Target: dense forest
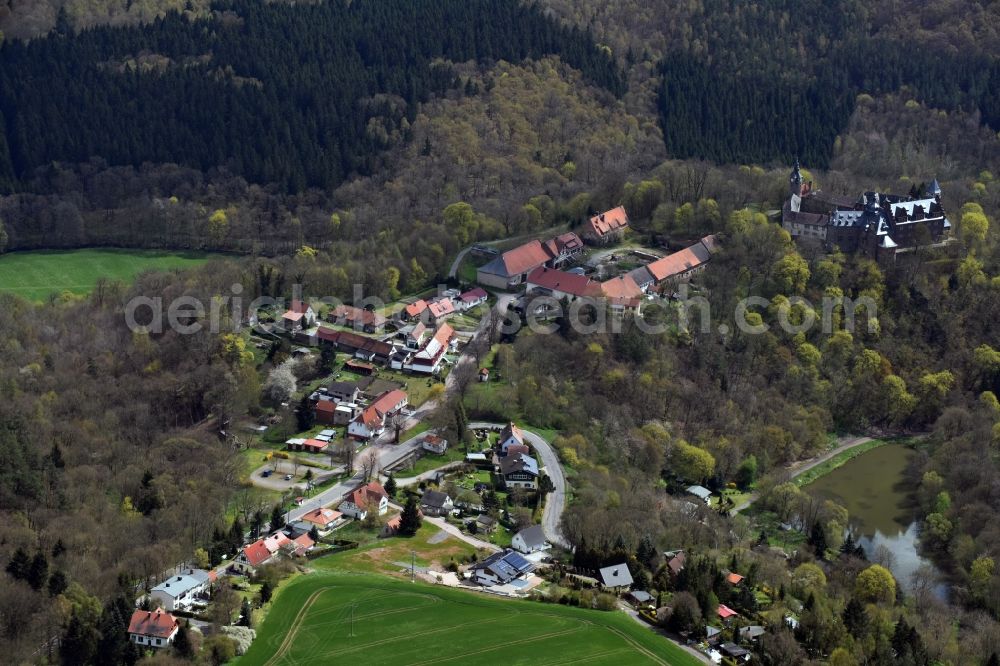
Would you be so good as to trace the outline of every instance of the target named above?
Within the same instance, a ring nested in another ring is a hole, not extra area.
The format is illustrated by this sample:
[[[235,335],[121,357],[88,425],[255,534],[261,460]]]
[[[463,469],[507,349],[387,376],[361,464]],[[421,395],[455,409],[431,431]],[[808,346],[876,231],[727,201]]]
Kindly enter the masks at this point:
[[[997,137],[1000,37],[997,2],[802,3],[571,1],[455,3],[185,4],[189,9],[136,28],[89,27],[155,16],[181,3],[90,3],[47,1],[2,4],[0,26],[41,7],[46,20],[19,23],[7,36],[57,29],[46,38],[0,46],[0,178],[13,193],[0,198],[0,250],[101,245],[211,249],[246,255],[186,274],[146,274],[132,287],[104,282],[88,299],[56,294],[43,305],[0,296],[0,482],[0,553],[11,566],[0,577],[0,651],[12,662],[48,658],[55,636],[120,660],[121,603],[167,567],[200,551],[216,554],[233,521],[239,478],[236,445],[217,438],[217,424],[229,415],[261,415],[260,384],[274,364],[227,336],[132,335],[123,324],[122,305],[132,295],[211,298],[239,282],[247,293],[285,296],[294,281],[314,293],[348,297],[354,284],[392,298],[443,282],[456,251],[473,242],[570,227],[595,210],[626,204],[639,243],[671,248],[716,231],[724,248],[697,283],[713,306],[713,332],[740,297],[756,294],[771,303],[756,313],[764,323],[791,312],[792,296],[869,295],[880,305],[876,329],[795,335],[642,334],[628,324],[620,334],[519,335],[499,346],[494,362],[508,380],[501,401],[464,395],[467,413],[562,430],[556,441],[574,493],[565,527],[585,568],[624,556],[644,583],[676,593],[667,628],[698,630],[731,592],[719,577],[726,566],[784,592],[768,625],[783,627],[782,611],[796,609],[802,629],[767,633],[758,652],[763,663],[981,663],[1000,651],[1000,536],[997,532],[1000,363],[1000,241],[1000,141]],[[842,535],[848,516],[836,505],[809,506],[819,526],[791,562],[763,545],[747,520],[680,509],[663,490],[694,479],[716,486],[754,482],[767,507],[793,514],[810,500],[784,483],[782,466],[825,447],[832,432],[925,432],[907,478],[927,530],[923,545],[955,590],[949,605],[920,589],[880,595],[855,584],[868,564]],[[871,189],[905,192],[937,177],[961,242],[941,251],[915,253],[892,267],[796,246],[760,212],[779,208],[787,191],[788,160],[798,154],[821,189],[848,195]],[[691,571],[676,582],[664,579],[661,552],[679,546],[692,551]]]
[[[463,85],[447,61],[525,59],[556,53],[591,80],[619,94],[623,86],[617,66],[582,32],[546,19],[537,8],[506,0],[475,2],[327,2],[303,6],[241,2],[219,6],[211,19],[191,19],[175,13],[135,28],[96,28],[24,42],[6,42],[0,53],[0,103],[5,139],[0,141],[0,183],[7,190],[38,167],[55,161],[82,162],[97,154],[115,165],[172,162],[203,169],[223,165],[257,183],[276,183],[293,192],[312,186],[331,189],[349,175],[370,173],[380,151],[407,137],[419,103],[452,87]],[[374,37],[392,33],[392,41]]]
[[[858,94],[880,95],[904,89],[910,99],[944,110],[978,111],[994,130],[1000,129],[1000,108],[997,92],[1000,82],[1000,65],[988,56],[975,53],[946,54],[915,40],[872,36],[854,2],[771,3],[766,7],[722,0],[706,3],[706,10],[721,20],[693,24],[689,38],[669,51],[660,64],[663,78],[659,106],[668,153],[680,158],[693,157],[723,162],[749,162],[790,161],[795,155],[815,166],[828,167],[836,138],[847,126]]]

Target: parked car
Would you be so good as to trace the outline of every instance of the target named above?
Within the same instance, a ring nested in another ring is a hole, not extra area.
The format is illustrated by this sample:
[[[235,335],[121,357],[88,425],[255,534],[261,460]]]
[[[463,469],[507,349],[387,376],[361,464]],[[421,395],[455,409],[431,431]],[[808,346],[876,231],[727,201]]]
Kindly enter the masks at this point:
[[[293,477],[291,474],[286,474],[284,478],[285,481],[291,481]]]
[[[263,478],[267,478],[272,474],[272,470],[266,470],[261,473],[261,477]]]

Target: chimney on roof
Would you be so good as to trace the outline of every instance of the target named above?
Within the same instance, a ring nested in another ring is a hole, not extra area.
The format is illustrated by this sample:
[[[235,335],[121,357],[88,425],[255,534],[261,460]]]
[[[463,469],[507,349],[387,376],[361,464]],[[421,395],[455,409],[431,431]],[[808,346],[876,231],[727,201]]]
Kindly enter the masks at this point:
[[[605,219],[605,214],[602,213],[600,216],[600,220],[603,222]]]

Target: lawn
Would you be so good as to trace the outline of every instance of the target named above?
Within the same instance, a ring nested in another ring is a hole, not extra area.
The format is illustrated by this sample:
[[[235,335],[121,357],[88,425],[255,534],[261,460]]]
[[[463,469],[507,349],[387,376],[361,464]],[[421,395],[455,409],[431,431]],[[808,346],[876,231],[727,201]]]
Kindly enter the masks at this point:
[[[166,270],[176,268],[191,268],[205,263],[211,256],[205,253],[88,248],[79,250],[18,252],[0,256],[0,291],[9,291],[28,299],[39,301],[46,299],[50,294],[67,291],[76,294],[88,294],[100,278],[130,282],[135,276],[146,270]]]
[[[308,664],[359,661],[369,664],[475,663],[480,664],[569,664],[579,662],[591,664],[700,664],[694,658],[621,613],[611,613],[524,601],[501,600],[442,586],[354,574],[318,573],[300,577],[282,587],[249,652],[236,662],[239,666]]]

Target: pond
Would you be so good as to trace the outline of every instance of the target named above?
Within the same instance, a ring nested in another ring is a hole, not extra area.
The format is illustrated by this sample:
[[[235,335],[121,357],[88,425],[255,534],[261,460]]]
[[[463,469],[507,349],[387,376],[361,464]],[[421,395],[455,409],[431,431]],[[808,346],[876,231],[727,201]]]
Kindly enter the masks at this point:
[[[910,502],[909,494],[912,489],[904,479],[904,471],[915,453],[904,445],[889,444],[866,452],[806,486],[804,490],[817,497],[832,500],[847,508],[854,533],[870,560],[882,545],[892,554],[892,571],[899,582],[908,590],[911,585],[912,576],[922,564],[934,568],[931,562],[918,553],[918,513]],[[934,587],[935,594],[942,599],[947,598],[947,586],[940,582]]]

